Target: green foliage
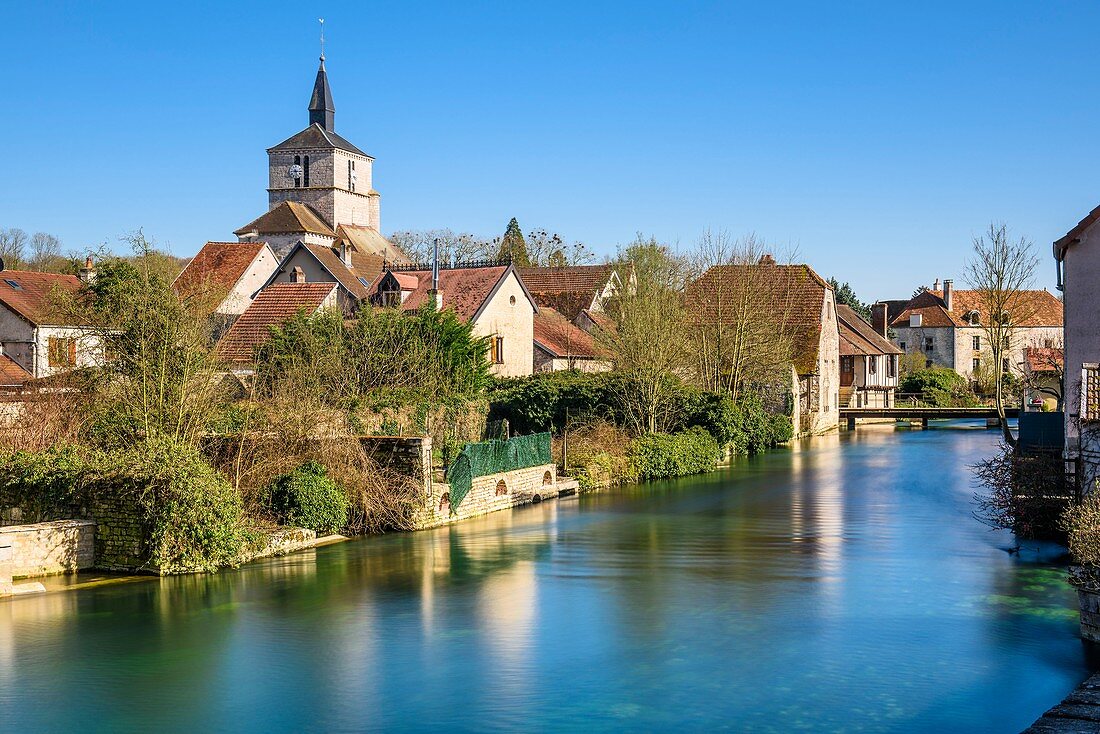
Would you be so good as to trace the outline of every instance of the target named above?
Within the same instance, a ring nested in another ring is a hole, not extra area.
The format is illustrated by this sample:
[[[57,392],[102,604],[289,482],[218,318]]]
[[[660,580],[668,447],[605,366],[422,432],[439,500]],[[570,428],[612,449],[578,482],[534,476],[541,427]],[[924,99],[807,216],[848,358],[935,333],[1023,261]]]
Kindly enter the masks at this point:
[[[648,434],[635,439],[631,445],[631,453],[639,479],[664,479],[712,471],[716,468],[721,453],[717,441],[703,429],[697,427],[674,434]]]
[[[493,382],[489,390],[490,409],[489,420],[507,420],[512,431],[521,434],[558,430],[564,427],[568,419],[580,419],[594,415],[607,417],[615,414],[614,399],[611,383],[615,378],[609,373],[587,373],[574,370],[540,373],[525,377],[500,379]]]
[[[966,379],[953,370],[934,366],[909,373],[900,383],[899,392],[906,393],[921,393],[924,401],[935,407],[972,407],[979,403],[971,391]]]
[[[736,428],[735,436],[731,442],[737,453],[757,453],[790,440],[793,435],[793,427],[789,417],[781,413],[774,413],[767,410],[760,395],[754,392],[743,394],[735,409],[733,424]]]
[[[848,305],[861,316],[868,321],[872,319],[871,306],[861,301],[856,294],[853,288],[846,282],[841,284],[834,278],[829,278],[828,283],[833,289],[836,303]]]
[[[508,224],[505,232],[501,240],[498,257],[502,259],[511,258],[513,263],[518,267],[524,267],[532,265],[528,254],[524,237],[517,220],[514,216]]]
[[[85,454],[70,446],[60,446],[41,453],[20,451],[0,457],[0,509],[17,507],[22,510],[24,518],[30,521],[40,521],[71,518],[78,512],[81,501],[77,488],[86,471],[88,462]]]
[[[322,532],[333,532],[343,527],[347,523],[348,501],[346,494],[328,475],[326,468],[318,462],[308,461],[290,473],[277,477],[269,487],[267,501],[269,508],[282,523]]]
[[[637,482],[639,478],[637,468],[632,457],[606,452],[599,452],[584,456],[571,465],[570,469],[577,481],[580,491],[587,491],[620,484]]]

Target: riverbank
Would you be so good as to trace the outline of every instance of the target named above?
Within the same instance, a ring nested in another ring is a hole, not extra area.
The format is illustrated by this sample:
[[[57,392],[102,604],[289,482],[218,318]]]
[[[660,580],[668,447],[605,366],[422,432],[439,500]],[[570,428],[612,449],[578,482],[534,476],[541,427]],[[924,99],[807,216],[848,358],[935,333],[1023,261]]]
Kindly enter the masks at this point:
[[[1051,708],[1030,727],[1021,734],[1095,734],[1100,731],[1100,673],[1096,673],[1082,683],[1059,704]]]

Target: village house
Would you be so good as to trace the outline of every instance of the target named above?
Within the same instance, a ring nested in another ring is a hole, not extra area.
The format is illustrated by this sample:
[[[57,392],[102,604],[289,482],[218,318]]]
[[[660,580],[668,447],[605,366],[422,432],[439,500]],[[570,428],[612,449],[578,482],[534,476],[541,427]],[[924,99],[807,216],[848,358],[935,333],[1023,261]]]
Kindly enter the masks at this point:
[[[834,293],[830,285],[806,264],[779,265],[770,255],[764,255],[757,265],[726,265],[712,267],[688,287],[687,296],[689,311],[703,324],[719,325],[733,323],[735,319],[749,319],[764,323],[790,341],[792,362],[790,391],[793,397],[792,421],[796,433],[819,433],[836,428],[839,422],[840,397],[839,352],[839,330]],[[745,315],[735,303],[737,294],[748,294],[752,312]]]
[[[313,315],[327,309],[340,310],[339,287],[336,283],[275,283],[264,288],[229,328],[217,344],[216,353],[219,359],[232,365],[235,371],[248,372],[253,361],[255,350],[270,338],[271,327],[281,326],[298,312]]]
[[[216,321],[215,339],[245,311],[262,286],[268,282],[278,265],[275,254],[265,242],[242,243],[238,242],[207,242],[174,280],[173,288],[182,300],[201,299]]]
[[[904,352],[875,331],[872,325],[862,318],[856,311],[846,304],[836,304],[838,321],[840,366],[839,374],[840,382],[840,407],[893,407],[894,395],[899,382],[899,370],[898,357]]]
[[[1061,345],[1063,332],[1063,304],[1047,290],[1029,290],[1020,292],[1009,314],[1004,316],[985,313],[981,291],[954,289],[952,280],[944,280],[943,289],[924,291],[913,297],[888,325],[894,331],[896,344],[906,353],[919,353],[924,357],[926,366],[946,367],[971,380],[979,380],[983,370],[993,370],[991,351],[983,324],[988,325],[991,318],[1010,318],[1012,325],[1012,342],[1005,351],[1000,369],[1021,376],[1025,349],[1029,347],[1053,348]]]
[[[90,257],[79,276],[0,269],[0,376],[7,387],[11,387],[32,378],[44,378],[80,367],[98,365],[101,360],[101,342],[95,333],[79,326],[59,308],[61,299],[77,295],[85,280],[95,276]]]
[[[1100,229],[1096,225],[1100,218],[1099,205],[1061,238],[1053,243],[1053,253],[1056,264],[1058,288],[1063,292],[1065,313],[1063,398],[1065,443],[1064,452],[1068,473],[1074,475],[1079,488],[1087,492],[1094,489],[1100,476],[1100,331],[1096,324],[1100,301],[1097,296],[1097,285],[1100,281]]]
[[[371,295],[373,282],[379,278],[386,263],[381,256],[359,252],[339,240],[337,248],[299,242],[292,248],[271,276],[268,283],[323,283],[336,284],[339,288],[339,306],[348,316],[352,315],[359,304]]]
[[[540,310],[512,264],[487,266],[457,264],[450,267],[427,270],[402,269],[395,266],[387,267],[372,289],[371,301],[376,305],[414,311],[428,304],[442,311],[450,309],[463,321],[472,324],[474,334],[490,338],[490,360],[493,374],[504,377],[531,375],[534,362],[534,316]]]
[[[593,334],[583,329],[550,306],[540,305],[533,322],[533,342],[534,372],[544,372],[574,369],[585,372],[602,372],[612,369],[612,363],[600,349]]]
[[[526,267],[518,268],[519,275],[539,306],[550,307],[570,321],[574,321],[583,313],[602,313],[606,302],[616,294],[623,285],[612,264],[551,267]]]

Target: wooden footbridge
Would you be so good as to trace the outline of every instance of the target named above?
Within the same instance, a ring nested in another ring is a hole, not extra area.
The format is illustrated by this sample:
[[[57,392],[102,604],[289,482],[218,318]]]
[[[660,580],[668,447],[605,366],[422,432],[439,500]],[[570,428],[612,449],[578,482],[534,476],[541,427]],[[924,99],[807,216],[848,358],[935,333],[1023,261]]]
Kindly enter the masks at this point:
[[[920,420],[922,428],[927,428],[930,420],[947,420],[977,418],[996,421],[998,416],[994,407],[961,408],[949,408],[897,405],[893,407],[840,408],[840,419],[845,421],[849,430],[855,429],[858,419],[898,419],[914,421]],[[1006,407],[1004,411],[1007,418],[1018,418],[1019,409]]]

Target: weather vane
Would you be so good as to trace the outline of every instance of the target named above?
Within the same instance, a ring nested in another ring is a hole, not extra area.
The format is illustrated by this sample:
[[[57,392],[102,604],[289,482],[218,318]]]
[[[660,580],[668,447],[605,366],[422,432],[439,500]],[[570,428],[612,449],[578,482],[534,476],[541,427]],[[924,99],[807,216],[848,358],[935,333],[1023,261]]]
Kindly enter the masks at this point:
[[[320,29],[320,39],[321,55],[321,59],[323,62],[325,57],[324,52],[324,19],[319,17]]]

